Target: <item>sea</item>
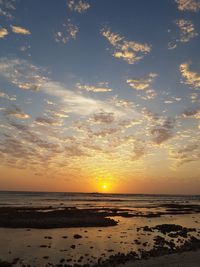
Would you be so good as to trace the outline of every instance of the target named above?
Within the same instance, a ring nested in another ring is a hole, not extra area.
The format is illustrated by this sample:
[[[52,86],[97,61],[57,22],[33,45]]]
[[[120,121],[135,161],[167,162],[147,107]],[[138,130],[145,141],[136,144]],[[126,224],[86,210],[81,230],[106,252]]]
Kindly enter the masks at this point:
[[[131,208],[155,204],[168,203],[200,203],[200,195],[170,195],[148,194],[119,194],[99,193],[95,192],[91,193],[84,193],[62,192],[43,192],[11,191],[0,191],[0,206],[33,206],[31,207],[51,206],[54,208],[59,207],[63,205],[68,207],[75,206],[78,208],[82,208],[86,207],[95,208],[104,206],[105,207],[124,207]]]

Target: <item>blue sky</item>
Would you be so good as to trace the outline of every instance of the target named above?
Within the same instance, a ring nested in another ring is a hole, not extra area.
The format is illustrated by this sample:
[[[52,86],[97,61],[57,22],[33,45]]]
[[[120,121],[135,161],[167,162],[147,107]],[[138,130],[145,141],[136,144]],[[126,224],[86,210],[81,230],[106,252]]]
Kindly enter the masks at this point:
[[[196,0],[82,0],[28,0],[0,0],[0,118],[1,122],[0,151],[2,174],[2,188],[6,189],[15,188],[15,182],[19,184],[19,188],[29,189],[33,187],[37,190],[43,189],[39,183],[33,184],[34,177],[40,177],[47,186],[47,190],[53,190],[52,176],[59,180],[56,190],[61,190],[63,184],[68,191],[87,191],[83,184],[88,184],[87,188],[98,190],[98,184],[105,182],[110,185],[110,191],[144,191],[157,192],[162,185],[161,191],[172,192],[196,192],[196,186],[199,181],[199,146],[200,112],[199,107],[200,71],[199,54],[200,32],[200,1]],[[81,178],[82,182],[80,186],[75,183]],[[148,185],[158,184],[157,189]],[[31,178],[26,180],[27,175]]]

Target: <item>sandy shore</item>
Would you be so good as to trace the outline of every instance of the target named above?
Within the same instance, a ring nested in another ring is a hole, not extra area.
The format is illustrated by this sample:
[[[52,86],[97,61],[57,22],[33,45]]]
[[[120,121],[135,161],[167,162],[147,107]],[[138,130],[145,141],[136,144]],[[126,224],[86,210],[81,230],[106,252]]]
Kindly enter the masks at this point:
[[[134,262],[131,261],[126,263],[127,264],[121,264],[117,266],[120,267],[167,267],[199,267],[200,265],[200,250],[197,251],[187,252],[175,254],[168,255],[157,257],[152,258],[145,260],[144,259],[140,261]]]

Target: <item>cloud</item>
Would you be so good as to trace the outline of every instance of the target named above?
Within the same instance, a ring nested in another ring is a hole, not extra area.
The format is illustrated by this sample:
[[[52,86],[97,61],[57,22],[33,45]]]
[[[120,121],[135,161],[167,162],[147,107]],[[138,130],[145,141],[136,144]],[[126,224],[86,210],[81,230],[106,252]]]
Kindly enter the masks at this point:
[[[189,117],[197,119],[200,119],[200,108],[192,108],[194,109],[189,108],[187,109],[183,112],[183,116],[185,117]]]
[[[7,162],[11,164],[16,166],[18,161],[21,159],[30,160],[36,151],[35,149],[24,145],[22,141],[17,139],[13,137],[9,137],[5,139],[3,143],[1,139],[0,146],[0,152],[5,155],[7,156]]]
[[[34,84],[33,79],[36,76],[41,82],[41,83],[36,93],[38,97],[43,97],[42,114],[38,114],[31,120],[25,120],[22,110],[10,108],[6,115],[17,119],[17,116],[24,120],[23,123],[17,123],[10,119],[5,120],[9,128],[3,129],[11,135],[1,139],[3,155],[9,160],[14,160],[14,157],[19,157],[16,159],[26,161],[27,154],[30,152],[28,160],[31,166],[48,166],[48,170],[59,170],[61,165],[66,169],[69,164],[83,168],[88,164],[91,157],[98,163],[102,159],[107,161],[111,160],[117,164],[127,161],[127,165],[132,164],[138,164],[142,162],[142,158],[148,156],[149,149],[165,142],[173,137],[172,142],[176,136],[174,125],[174,120],[160,114],[156,114],[150,111],[142,109],[140,105],[126,99],[122,99],[117,96],[104,100],[96,99],[89,96],[85,96],[83,92],[77,92],[76,88],[68,88],[63,84],[44,76],[45,70],[33,65],[27,61],[18,59],[0,59],[0,74],[9,81],[15,84],[29,83]],[[146,88],[139,91],[151,94],[151,83],[154,75],[150,74],[143,78]],[[14,152],[10,146],[15,141],[19,143],[19,150]],[[24,152],[24,156],[17,156]],[[6,148],[8,148],[8,154],[6,154]],[[3,116],[6,111],[2,111]],[[107,83],[103,86],[107,87]]]
[[[109,124],[114,122],[115,120],[115,118],[114,113],[102,111],[93,115],[93,121],[96,123],[102,123]]]
[[[154,99],[157,95],[156,91],[152,89],[147,89],[149,90],[145,90],[145,95],[136,95],[138,96],[142,99],[145,100],[149,100]]]
[[[83,156],[89,156],[89,154],[84,151],[84,149],[80,147],[80,144],[79,147],[76,143],[76,145],[74,144],[73,144],[66,146],[65,149],[66,156],[71,157],[77,157],[79,158]]]
[[[142,78],[137,78],[129,79],[126,81],[128,85],[134,89],[139,90],[143,90],[148,89],[154,80],[156,76],[157,78],[157,74],[153,73],[149,73],[146,77]]]
[[[88,92],[102,93],[103,92],[111,92],[112,90],[112,89],[108,87],[108,83],[102,82],[103,83],[99,83],[96,85],[83,85],[79,83],[76,84],[77,88],[83,90],[87,91]]]
[[[67,4],[69,9],[72,11],[80,13],[84,13],[86,10],[90,8],[90,4],[86,1],[80,0],[67,0]]]
[[[39,90],[46,78],[45,77],[41,75],[43,71],[39,68],[33,65],[28,63],[26,60],[16,59],[0,58],[0,75],[4,77],[10,81],[15,85],[21,89],[26,90],[31,90],[35,91]]]
[[[10,124],[20,135],[21,140],[24,140],[31,144],[32,144],[44,149],[51,149],[55,152],[58,152],[59,145],[54,143],[51,143],[43,139],[44,135],[42,137],[41,135],[38,131],[34,132],[31,126],[23,124],[12,122]]]
[[[168,49],[171,50],[175,49],[177,46],[177,44],[176,43],[172,41],[173,42],[169,42],[168,45]]]
[[[191,11],[196,12],[200,10],[200,1],[198,0],[175,0],[176,4],[177,2],[178,8],[181,11]]]
[[[3,38],[8,35],[8,32],[6,28],[0,28],[0,38]]]
[[[195,93],[191,93],[189,99],[190,97],[191,102],[194,103],[198,103],[199,102],[200,104],[200,98],[199,94]]]
[[[63,124],[61,123],[60,122],[60,121],[52,119],[52,118],[39,117],[38,116],[35,120],[36,123],[40,125],[51,125],[56,126],[56,125],[60,126]]]
[[[143,116],[148,120],[151,121],[158,123],[156,122],[160,119],[160,115],[158,113],[154,113],[146,108],[143,108],[142,111]]]
[[[140,140],[136,140],[135,144],[134,142],[133,155],[131,156],[131,160],[136,161],[134,160],[139,160],[141,157],[145,155],[145,146],[144,141]]]
[[[110,103],[116,105],[114,106],[119,107],[125,109],[133,109],[135,106],[135,104],[131,101],[124,99],[119,98],[117,95],[113,96],[109,101]]]
[[[181,101],[181,99],[183,98],[179,97],[172,96],[170,97],[169,98],[164,100],[164,103],[167,104],[171,104]]]
[[[16,96],[10,96],[4,92],[1,92],[0,90],[0,98],[2,98],[12,101],[16,101]]]
[[[63,23],[61,29],[55,32],[54,35],[54,40],[57,42],[63,42],[65,44],[71,39],[76,39],[77,34],[79,30],[79,29],[76,25],[72,24],[70,19],[67,19],[69,20],[65,23]]]
[[[159,145],[160,144],[166,141],[172,137],[173,137],[172,129],[174,128],[174,120],[170,118],[167,118],[162,124],[158,125],[151,130],[151,134],[153,135],[153,142]]]
[[[180,66],[180,71],[184,79],[183,83],[190,86],[191,87],[195,89],[199,89],[200,87],[200,75],[198,73],[194,72],[189,69],[190,65],[190,63],[182,63]]]
[[[14,33],[19,34],[26,35],[30,35],[31,33],[29,30],[22,27],[18,26],[11,25],[11,28]]]
[[[179,28],[181,32],[179,40],[181,42],[186,42],[191,41],[189,40],[195,37],[199,35],[198,34],[195,30],[194,25],[190,20],[181,19],[176,21],[176,24]]]
[[[112,33],[109,28],[102,28],[101,33],[109,42],[113,47],[114,48],[113,55],[114,57],[123,59],[124,60],[129,64],[133,64],[142,59],[146,54],[150,53],[151,49],[151,47],[147,44],[143,44],[133,41],[128,41],[123,37],[118,34]]]
[[[14,117],[18,119],[26,119],[30,118],[30,115],[27,114],[22,111],[21,108],[15,105],[12,105],[11,108],[7,108],[5,111],[5,113],[6,115]]]
[[[56,108],[54,111],[53,109],[49,110],[49,111],[54,118],[68,118],[69,116],[66,111],[65,112],[61,106],[60,108]]]
[[[0,16],[4,16],[10,19],[12,19],[12,15],[11,12],[16,9],[15,6],[15,0],[0,0]]]
[[[43,84],[42,91],[47,94],[55,97],[59,99],[65,106],[65,108],[68,113],[72,113],[82,115],[88,115],[95,112],[101,109],[112,110],[114,109],[107,104],[102,101],[93,99],[88,97],[85,97],[72,91],[68,90],[61,84],[57,82],[51,81],[50,81]]]
[[[42,75],[44,72],[44,70],[32,64],[25,60],[17,59],[0,58],[0,75],[2,76],[15,85],[24,90],[28,90],[39,91],[39,90],[47,95],[54,97],[62,103],[64,112],[77,114],[78,115],[88,115],[96,112],[99,110],[105,110],[108,112],[114,112],[123,116],[124,112],[120,109],[112,106],[110,104],[100,100],[96,100],[90,97],[86,97],[71,90],[69,90],[62,84],[56,81],[52,81],[46,77]]]
[[[192,21],[184,19],[178,19],[180,20],[176,20],[175,23],[178,28],[179,32],[175,34],[175,38],[174,36],[173,38],[174,40],[168,43],[168,49],[172,50],[176,48],[178,43],[186,43],[190,41],[192,39],[198,36],[198,33],[197,33],[194,25]],[[176,35],[177,35],[178,35],[177,38]]]
[[[176,149],[178,150],[173,149],[170,154],[171,158],[176,161],[176,166],[180,167],[181,166],[187,163],[188,163],[192,162],[197,161],[200,159],[199,145],[197,142],[193,142],[193,140],[191,143],[184,145],[180,148]]]

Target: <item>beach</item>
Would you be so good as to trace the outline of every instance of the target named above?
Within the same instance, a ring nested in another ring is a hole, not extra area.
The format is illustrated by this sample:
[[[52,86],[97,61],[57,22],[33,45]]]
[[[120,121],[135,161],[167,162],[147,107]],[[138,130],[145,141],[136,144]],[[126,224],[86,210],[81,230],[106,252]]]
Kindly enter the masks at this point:
[[[200,204],[198,196],[174,196],[140,195],[90,194],[58,193],[0,192],[0,266],[27,266],[33,267],[58,266],[75,267],[131,266],[198,266],[198,262],[200,250]]]

